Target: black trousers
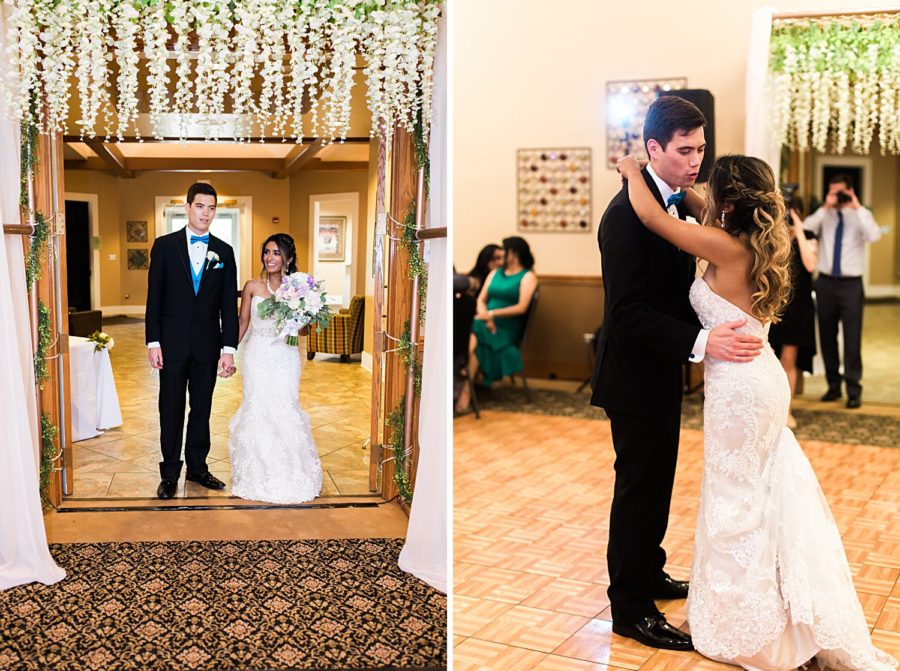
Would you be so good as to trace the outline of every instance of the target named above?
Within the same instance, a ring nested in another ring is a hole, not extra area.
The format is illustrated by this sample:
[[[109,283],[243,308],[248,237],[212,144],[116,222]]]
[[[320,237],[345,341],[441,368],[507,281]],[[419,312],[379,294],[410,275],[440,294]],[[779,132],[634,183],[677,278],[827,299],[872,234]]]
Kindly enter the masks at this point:
[[[862,279],[858,277],[846,278],[835,278],[825,275],[819,275],[816,286],[816,298],[821,349],[826,371],[826,378],[829,390],[840,392],[842,381],[846,383],[848,397],[860,397],[862,388],[860,382],[862,376],[861,337],[863,315],[864,291]],[[844,370],[842,378],[840,371],[841,362],[838,350],[838,324],[842,325],[844,346],[843,366]]]
[[[664,576],[666,554],[662,546],[667,527],[678,450],[680,419],[680,399],[674,408],[666,408],[662,415],[635,416],[609,412],[615,454],[615,487],[610,516],[609,539],[607,553],[610,581],[608,591],[614,623],[627,626],[646,616],[659,612],[652,597],[652,589]]]
[[[160,373],[159,407],[160,421],[160,438],[163,461],[159,462],[161,478],[179,479],[182,463],[181,452],[186,400],[185,393],[189,393],[190,407],[184,453],[187,466],[186,470],[188,477],[198,477],[208,472],[206,460],[210,447],[209,419],[211,412],[212,398],[217,376],[217,361],[201,362],[191,359],[179,361],[166,359]]]

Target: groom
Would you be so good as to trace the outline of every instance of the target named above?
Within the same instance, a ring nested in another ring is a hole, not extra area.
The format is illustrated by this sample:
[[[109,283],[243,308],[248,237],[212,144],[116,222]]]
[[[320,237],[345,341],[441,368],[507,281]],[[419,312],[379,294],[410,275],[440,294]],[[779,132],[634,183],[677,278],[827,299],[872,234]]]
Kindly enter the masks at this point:
[[[672,579],[665,571],[666,554],[661,545],[666,532],[679,440],[683,363],[702,361],[705,355],[736,362],[742,354],[759,354],[762,341],[733,332],[741,323],[724,324],[710,331],[702,329],[689,301],[689,288],[695,276],[695,260],[643,226],[635,213],[625,188],[612,199],[600,222],[599,239],[605,299],[604,317],[593,378],[592,405],[604,408],[611,422],[616,474],[607,552],[610,581],[609,592],[614,632],[653,647],[680,650],[692,650],[691,637],[669,624],[653,601],[687,597],[688,583]],[[642,176],[660,204],[673,215],[685,219],[682,190],[696,181],[704,154],[706,118],[694,104],[675,96],[661,96],[650,106],[642,132],[650,161]]]
[[[235,372],[234,359],[238,338],[236,266],[232,247],[208,233],[215,216],[217,195],[212,185],[197,182],[189,188],[185,208],[189,222],[185,228],[156,239],[152,248],[146,314],[146,338],[150,365],[160,371],[159,401],[161,450],[159,498],[168,499],[174,497],[182,465],[181,456],[186,390],[191,398],[185,447],[186,479],[210,489],[223,489],[225,485],[208,471],[206,460],[210,447],[209,421],[216,376],[229,377]]]

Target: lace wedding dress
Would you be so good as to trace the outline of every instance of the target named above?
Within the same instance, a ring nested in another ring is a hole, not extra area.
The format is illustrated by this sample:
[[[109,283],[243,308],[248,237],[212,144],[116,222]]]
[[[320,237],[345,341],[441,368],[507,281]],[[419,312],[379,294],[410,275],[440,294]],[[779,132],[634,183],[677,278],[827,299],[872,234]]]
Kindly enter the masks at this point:
[[[299,348],[288,346],[278,334],[273,319],[261,319],[257,313],[258,303],[264,298],[257,296],[251,299],[251,323],[244,344],[242,368],[243,384],[243,401],[230,423],[229,449],[232,466],[232,494],[245,499],[282,504],[307,502],[319,495],[322,487],[322,469],[312,434],[309,415],[301,408],[299,397],[301,362]]]
[[[821,668],[844,671],[887,671],[897,667],[896,660],[873,646],[836,525],[809,461],[786,424],[790,398],[787,377],[769,345],[752,363],[732,363],[707,359],[705,364],[704,445],[704,468],[687,613],[694,646],[702,655],[754,671],[789,671],[816,657]],[[748,323],[739,330],[767,340],[768,328],[713,292],[704,279],[696,279],[689,293],[692,305],[706,329],[746,317]]]

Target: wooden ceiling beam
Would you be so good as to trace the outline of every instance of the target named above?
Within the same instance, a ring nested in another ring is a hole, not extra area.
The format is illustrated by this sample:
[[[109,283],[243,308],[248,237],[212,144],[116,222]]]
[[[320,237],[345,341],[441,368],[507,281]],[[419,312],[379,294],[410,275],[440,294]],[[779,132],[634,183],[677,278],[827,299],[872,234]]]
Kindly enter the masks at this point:
[[[276,179],[283,179],[288,177],[299,170],[305,165],[309,163],[326,146],[324,140],[319,139],[303,148],[297,146],[285,157],[282,169],[273,175]]]
[[[105,143],[102,139],[96,138],[85,140],[89,148],[114,172],[120,177],[125,178],[133,178],[135,173],[126,164],[126,160],[119,149],[111,143]]]
[[[369,165],[367,161],[324,161],[318,158],[311,160],[298,171],[300,172],[323,171],[349,171],[368,170]]]

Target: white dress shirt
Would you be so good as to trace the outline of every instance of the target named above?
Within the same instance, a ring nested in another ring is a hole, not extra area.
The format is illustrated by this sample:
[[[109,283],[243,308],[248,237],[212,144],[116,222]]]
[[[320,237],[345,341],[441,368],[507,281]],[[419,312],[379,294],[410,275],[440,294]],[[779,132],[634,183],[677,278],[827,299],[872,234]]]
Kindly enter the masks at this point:
[[[185,228],[185,240],[188,247],[189,258],[192,266],[194,274],[198,274],[206,260],[206,256],[208,248],[208,244],[201,241],[191,242],[191,236],[196,235],[207,235],[192,229],[188,224]],[[222,353],[234,355],[236,351],[235,347],[223,346]],[[160,348],[160,342],[149,342],[147,348]]]
[[[704,358],[710,331],[706,329],[701,329],[696,339],[689,358],[690,363],[700,363]],[[681,191],[680,187],[674,189],[657,175],[649,163],[646,169],[654,181],[662,197],[664,203],[668,202],[670,196]],[[668,213],[675,217],[679,217],[677,206],[673,204],[667,207]]]
[[[844,225],[842,237],[840,265],[841,277],[862,277],[865,269],[865,244],[877,241],[881,236],[881,230],[870,211],[866,207],[853,208],[846,206],[841,209]],[[803,226],[805,230],[814,233],[818,238],[818,253],[817,270],[821,273],[831,276],[833,271],[833,258],[835,242],[835,231],[838,224],[837,209],[821,207],[804,221]]]

